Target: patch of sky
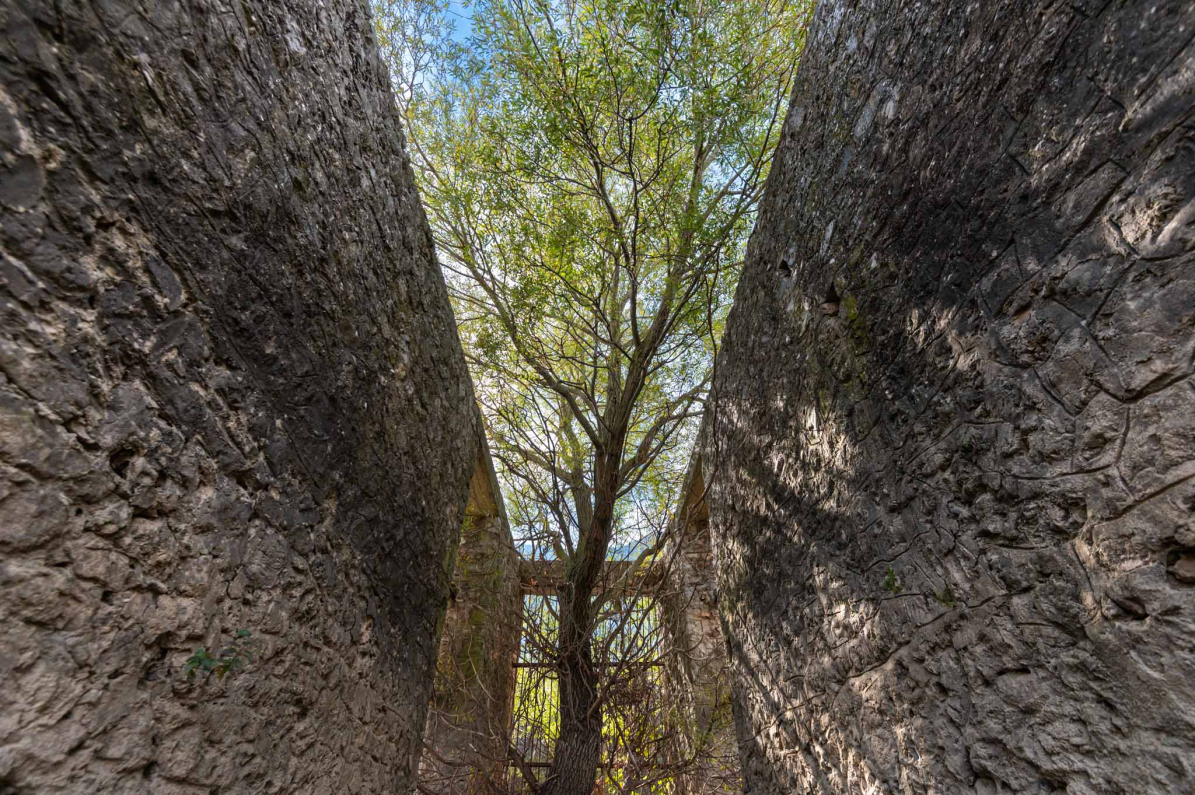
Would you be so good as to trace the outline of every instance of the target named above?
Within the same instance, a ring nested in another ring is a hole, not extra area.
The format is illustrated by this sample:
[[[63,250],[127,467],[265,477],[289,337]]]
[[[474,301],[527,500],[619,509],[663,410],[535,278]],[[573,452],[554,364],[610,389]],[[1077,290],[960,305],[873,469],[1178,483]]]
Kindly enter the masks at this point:
[[[460,44],[466,44],[473,33],[473,8],[470,2],[461,2],[461,0],[450,0],[446,10],[446,14],[452,28],[451,39]]]

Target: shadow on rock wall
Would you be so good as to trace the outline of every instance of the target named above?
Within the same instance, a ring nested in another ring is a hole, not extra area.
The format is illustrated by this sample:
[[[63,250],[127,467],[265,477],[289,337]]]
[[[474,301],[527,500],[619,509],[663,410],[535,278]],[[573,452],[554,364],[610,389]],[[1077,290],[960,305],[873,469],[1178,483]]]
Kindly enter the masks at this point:
[[[1194,775],[1190,682],[1194,680],[1195,490],[1195,254],[1195,148],[1189,99],[1195,58],[1188,36],[1193,12],[1181,3],[1087,7],[1000,3],[981,5],[840,2],[820,6],[719,362],[715,406],[704,435],[722,609],[737,679],[736,702],[747,792],[1173,792]]]
[[[17,2],[0,7],[0,404],[0,790],[4,792],[402,792],[410,789],[431,686],[438,614],[442,614],[477,435],[470,384],[364,2],[146,2],[116,4]],[[184,661],[200,647],[214,653],[247,629],[259,653],[233,676],[187,678]]]

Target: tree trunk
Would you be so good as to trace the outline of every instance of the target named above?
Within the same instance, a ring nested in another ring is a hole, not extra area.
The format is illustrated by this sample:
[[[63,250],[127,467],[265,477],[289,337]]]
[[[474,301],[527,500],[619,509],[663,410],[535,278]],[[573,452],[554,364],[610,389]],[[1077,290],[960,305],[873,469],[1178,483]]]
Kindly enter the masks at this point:
[[[561,609],[559,678],[560,714],[559,733],[545,784],[540,795],[592,795],[601,753],[602,737],[601,710],[594,707],[598,697],[598,674],[592,658],[591,637],[591,621],[587,607],[579,611],[573,600],[562,600]]]
[[[602,746],[602,712],[599,705],[599,673],[592,658],[592,634],[594,630],[593,597],[605,564],[613,526],[615,501],[620,484],[618,477],[624,432],[614,434],[614,452],[598,452],[594,470],[594,510],[591,524],[584,532],[586,537],[567,571],[565,591],[560,600],[559,674],[560,716],[559,735],[542,795],[591,795],[595,784]]]
[[[0,5],[0,584],[0,792],[409,792],[431,687],[436,627],[447,596],[448,552],[456,538],[478,436],[469,380],[365,6],[360,0],[132,0],[121,2],[11,0]],[[216,656],[244,628],[258,653],[225,677],[186,677],[184,661],[201,647]]]
[[[799,793],[1170,793],[1187,790],[1195,778],[1195,525],[1195,392],[1191,375],[1195,353],[1195,135],[1191,123],[1195,9],[1192,3],[828,0],[819,6],[719,360],[713,407],[702,439],[722,612],[728,630],[746,791],[756,795]]]

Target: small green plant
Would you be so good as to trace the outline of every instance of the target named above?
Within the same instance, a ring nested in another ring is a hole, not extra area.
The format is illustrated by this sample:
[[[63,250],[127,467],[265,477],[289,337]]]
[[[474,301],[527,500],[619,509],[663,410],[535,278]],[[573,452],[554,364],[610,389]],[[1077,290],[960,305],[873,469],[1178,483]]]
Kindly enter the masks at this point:
[[[948,584],[946,585],[941,592],[935,593],[934,596],[935,600],[940,604],[948,608],[954,608],[958,603]]]
[[[237,672],[253,661],[253,655],[257,642],[251,639],[252,633],[246,629],[239,629],[229,643],[213,655],[201,647],[186,660],[184,670],[189,680],[193,680],[197,671],[209,676],[214,673],[219,679],[223,679],[225,675]]]
[[[883,584],[885,589],[894,594],[899,594],[903,589],[896,576],[892,567],[888,567],[886,577]]]

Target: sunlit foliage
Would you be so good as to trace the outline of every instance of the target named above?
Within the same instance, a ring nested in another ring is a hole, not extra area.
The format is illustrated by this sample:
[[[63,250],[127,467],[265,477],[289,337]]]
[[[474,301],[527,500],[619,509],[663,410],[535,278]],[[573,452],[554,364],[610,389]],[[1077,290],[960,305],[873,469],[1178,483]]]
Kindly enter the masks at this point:
[[[447,280],[519,549],[527,558],[561,560],[569,596],[556,604],[561,736],[588,748],[598,725],[574,726],[594,706],[614,710],[614,688],[632,685],[612,677],[594,655],[605,647],[599,630],[618,605],[606,599],[600,582],[608,559],[657,561],[711,376],[716,350],[784,114],[810,8],[810,0],[574,0],[479,0],[472,7],[472,35],[453,37],[446,4],[377,0],[378,27],[405,120],[415,171]]]

